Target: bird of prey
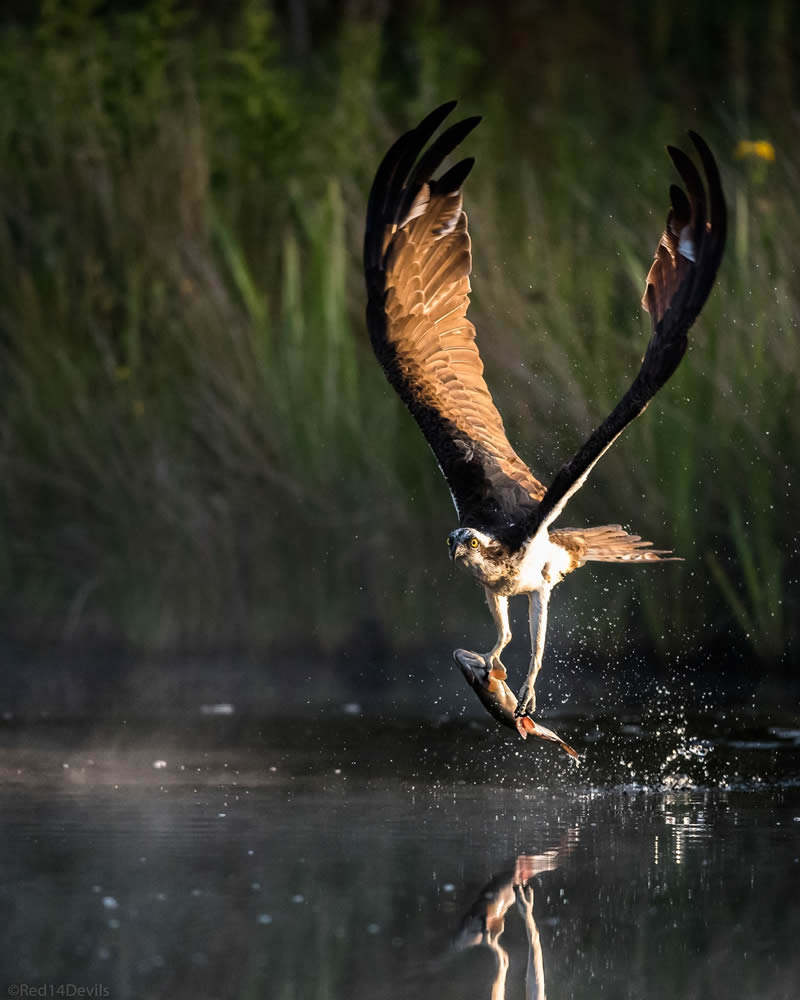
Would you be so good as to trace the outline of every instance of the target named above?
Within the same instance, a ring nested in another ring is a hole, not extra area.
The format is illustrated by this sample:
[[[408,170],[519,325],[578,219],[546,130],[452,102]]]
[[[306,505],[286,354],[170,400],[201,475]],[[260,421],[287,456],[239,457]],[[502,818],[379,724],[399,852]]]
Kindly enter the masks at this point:
[[[507,677],[500,656],[511,638],[508,619],[508,598],[528,595],[532,659],[514,711],[519,724],[535,707],[535,682],[542,664],[550,592],[567,574],[591,561],[638,563],[661,561],[670,554],[613,524],[577,530],[552,526],[602,455],[675,371],[687,347],[687,333],[711,291],[725,245],[726,208],[717,165],[705,141],[693,131],[689,133],[705,175],[705,185],[693,160],[679,149],[666,147],[686,189],[670,186],[671,207],[647,277],[642,304],[652,318],[652,333],[638,373],[616,406],[545,488],[511,446],[486,383],[473,325],[468,317],[472,247],[462,203],[462,186],[475,160],[463,159],[434,179],[443,161],[481,120],[475,116],[452,125],[432,139],[457,102],[438,107],[392,145],[377,170],[368,201],[364,247],[368,329],[373,349],[388,379],[415,418],[449,486],[460,525],[448,535],[449,557],[481,582],[497,631],[493,647],[482,656],[495,678]]]

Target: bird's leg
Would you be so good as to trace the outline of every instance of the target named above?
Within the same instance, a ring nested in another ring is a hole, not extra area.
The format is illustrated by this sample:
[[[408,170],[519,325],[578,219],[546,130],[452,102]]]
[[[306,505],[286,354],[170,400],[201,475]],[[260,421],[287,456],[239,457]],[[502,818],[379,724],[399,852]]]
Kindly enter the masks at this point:
[[[518,911],[524,920],[529,946],[529,950],[526,974],[526,996],[540,1000],[545,1000],[545,987],[542,951],[540,937],[533,913],[534,895],[532,885],[514,885]]]
[[[483,655],[489,668],[502,671],[504,680],[506,675],[505,668],[500,660],[500,655],[511,639],[508,616],[508,598],[496,594],[487,587],[484,587],[486,599],[497,630],[496,641],[492,649]]]
[[[509,957],[507,952],[501,945],[498,940],[500,935],[495,936],[489,935],[486,942],[493,953],[495,957],[496,967],[495,975],[492,983],[491,1000],[504,1000],[506,993],[506,981],[509,964]]]
[[[529,593],[529,614],[531,641],[531,661],[527,677],[518,694],[518,703],[514,717],[519,718],[534,711],[536,702],[535,693],[535,684],[538,673],[541,668],[544,649],[550,588],[544,588]]]

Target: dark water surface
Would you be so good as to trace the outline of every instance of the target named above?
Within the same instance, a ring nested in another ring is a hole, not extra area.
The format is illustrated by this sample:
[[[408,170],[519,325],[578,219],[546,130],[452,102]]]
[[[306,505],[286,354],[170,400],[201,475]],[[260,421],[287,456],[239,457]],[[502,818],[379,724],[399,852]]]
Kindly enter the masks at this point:
[[[800,734],[787,720],[740,723],[581,719],[549,721],[586,756],[578,766],[549,743],[521,743],[472,724],[383,723],[344,713],[326,720],[270,723],[213,717],[191,726],[13,724],[0,729],[3,784],[0,788],[0,996],[91,996],[165,998],[506,998],[730,998],[793,1000],[800,995]]]

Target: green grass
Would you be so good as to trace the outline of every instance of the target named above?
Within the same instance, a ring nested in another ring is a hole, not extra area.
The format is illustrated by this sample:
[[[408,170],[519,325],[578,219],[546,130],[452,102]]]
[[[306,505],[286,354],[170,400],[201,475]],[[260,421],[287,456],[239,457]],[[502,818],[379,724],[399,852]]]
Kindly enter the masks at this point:
[[[789,112],[797,83],[792,6],[773,0],[755,21],[748,4],[706,5],[680,22],[665,10],[645,19],[636,4],[536,14],[515,9],[499,22],[469,8],[454,39],[446,11],[431,3],[414,23],[391,7],[384,21],[317,18],[312,54],[292,53],[287,28],[268,4],[250,0],[224,21],[202,20],[171,0],[156,0],[134,13],[97,15],[90,0],[44,4],[32,29],[7,22],[0,32],[0,385],[5,403],[0,448],[0,579],[6,625],[17,634],[129,639],[152,646],[211,641],[257,643],[296,638],[357,649],[362,626],[371,622],[394,645],[462,631],[464,600],[479,600],[463,582],[451,586],[442,539],[453,523],[444,486],[417,431],[382,378],[366,343],[359,258],[364,204],[372,172],[391,139],[435,104],[454,95],[486,119],[465,145],[478,162],[465,194],[474,246],[473,311],[490,382],[513,440],[546,481],[615,402],[635,371],[650,329],[637,304],[674,179],[663,147],[696,126],[719,155],[732,216],[728,254],[712,297],[692,335],[692,349],[673,381],[600,464],[564,523],[619,521],[686,557],[682,568],[645,569],[616,594],[617,570],[597,571],[582,593],[580,617],[604,619],[599,640],[633,626],[662,650],[746,638],[758,656],[776,658],[798,641],[790,562],[797,543],[790,500],[792,458],[800,452],[794,408],[798,371],[796,263],[798,160]],[[740,138],[773,141],[776,163],[733,159]],[[699,40],[675,50],[682,32]],[[713,50],[700,40],[714,30]]]

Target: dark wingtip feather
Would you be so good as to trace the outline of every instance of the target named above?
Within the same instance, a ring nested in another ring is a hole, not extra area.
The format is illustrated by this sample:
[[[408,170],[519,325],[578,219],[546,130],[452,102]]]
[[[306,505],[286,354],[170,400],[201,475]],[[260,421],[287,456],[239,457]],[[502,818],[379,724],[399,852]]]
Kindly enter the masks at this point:
[[[690,219],[691,210],[689,201],[685,193],[681,187],[675,184],[671,184],[669,190],[671,203],[676,216],[681,220],[681,224],[685,224]]]
[[[700,157],[709,183],[710,188],[717,187],[721,189],[721,179],[716,161],[709,147],[703,138],[697,133],[689,129],[688,134]]]
[[[425,131],[432,125],[431,129],[431,133],[436,130],[444,119],[454,110],[457,105],[458,101],[454,99],[440,105],[429,113],[419,124],[415,129]]]
[[[690,194],[702,200],[704,193],[702,183],[698,170],[688,155],[681,150],[672,146],[668,146],[667,150],[678,172],[689,190]]]
[[[689,130],[688,134],[699,154],[706,174],[710,198],[712,231],[718,240],[724,243],[727,225],[727,213],[725,200],[722,188],[720,173],[714,156],[704,139],[696,132]]]
[[[427,142],[457,105],[456,99],[442,104],[430,112],[418,125],[404,133],[394,142],[379,165],[368,197],[367,220],[364,248],[364,260],[367,267],[377,265],[382,241],[382,229],[385,222],[384,215],[389,204],[396,202],[408,170]]]
[[[684,177],[684,171],[698,173],[690,157],[682,149],[669,145],[667,150],[678,172]]]
[[[444,160],[480,122],[480,116],[474,116],[454,123],[438,136],[422,155],[405,182],[405,195],[398,201],[392,222],[399,224],[408,212],[422,184],[426,183]]]
[[[686,132],[695,146],[701,154],[704,149],[706,153],[710,154],[710,150],[705,140],[695,131],[690,129]]]
[[[459,190],[474,165],[475,161],[474,157],[469,157],[460,161],[452,167],[435,182],[435,191],[440,194],[449,194]]]

